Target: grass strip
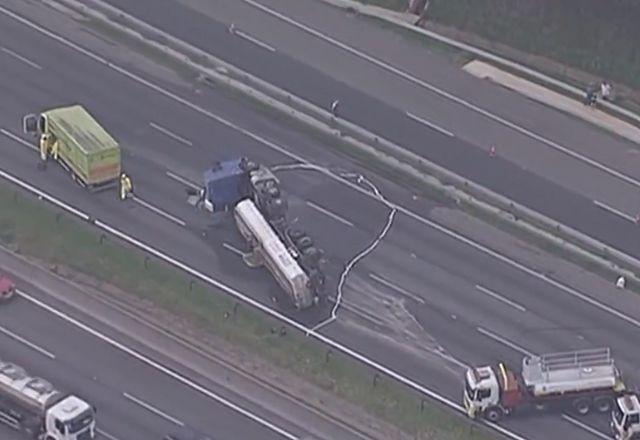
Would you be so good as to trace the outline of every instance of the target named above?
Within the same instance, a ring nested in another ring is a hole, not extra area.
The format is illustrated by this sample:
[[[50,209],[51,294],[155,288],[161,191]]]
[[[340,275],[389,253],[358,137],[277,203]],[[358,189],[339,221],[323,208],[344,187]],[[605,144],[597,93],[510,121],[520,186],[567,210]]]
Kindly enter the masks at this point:
[[[401,428],[418,439],[461,440],[465,439],[482,440],[495,437],[485,429],[453,414],[393,380],[376,375],[373,370],[339,353],[328,352],[326,346],[286,327],[279,322],[247,306],[236,306],[230,297],[193,280],[184,273],[133,248],[111,240],[92,227],[74,219],[3,183],[0,187],[0,243],[49,265],[60,265],[121,289],[126,292],[151,301],[170,312],[188,319],[195,324],[234,344],[259,355],[279,367],[293,373],[318,386],[362,407],[370,413]]]
[[[428,20],[488,39],[525,52],[542,56],[586,72],[640,89],[640,47],[636,44],[640,39],[640,28],[637,24],[640,19],[640,6],[636,1],[624,0],[612,0],[604,2],[599,0],[567,0],[542,2],[538,0],[431,0],[428,11]],[[363,3],[375,5],[398,11],[407,10],[408,0],[359,0]]]

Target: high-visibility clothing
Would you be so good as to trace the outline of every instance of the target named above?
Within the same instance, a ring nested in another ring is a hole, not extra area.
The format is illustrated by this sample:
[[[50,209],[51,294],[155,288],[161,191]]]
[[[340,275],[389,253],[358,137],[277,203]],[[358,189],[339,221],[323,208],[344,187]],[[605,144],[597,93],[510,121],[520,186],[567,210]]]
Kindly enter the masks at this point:
[[[120,196],[121,200],[125,200],[132,191],[132,189],[133,189],[131,180],[127,175],[123,173],[120,178]]]
[[[54,160],[57,160],[58,158],[59,144],[57,140],[55,141],[54,141],[51,147],[51,155],[53,156]]]
[[[41,160],[44,162],[47,160],[48,152],[48,148],[49,138],[47,134],[43,134],[40,138],[39,147]]]

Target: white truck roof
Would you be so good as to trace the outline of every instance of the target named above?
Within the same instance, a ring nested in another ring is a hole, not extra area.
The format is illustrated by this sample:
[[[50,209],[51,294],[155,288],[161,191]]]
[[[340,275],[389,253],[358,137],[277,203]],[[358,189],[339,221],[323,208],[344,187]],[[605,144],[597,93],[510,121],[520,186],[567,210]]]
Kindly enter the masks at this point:
[[[592,389],[615,388],[619,381],[619,374],[614,364],[609,348],[601,348],[569,352],[555,353],[538,356],[528,356],[523,359],[522,376],[524,382],[534,395],[543,395]]]
[[[36,411],[43,413],[49,406],[53,402],[58,400],[63,396],[51,384],[43,379],[28,375],[24,369],[14,364],[0,361],[0,391],[6,396],[18,401]]]
[[[277,267],[280,273],[286,280],[292,295],[294,295],[296,302],[307,303],[306,299],[300,298],[301,292],[307,289],[305,287],[308,280],[307,276],[298,263],[289,252],[280,239],[252,201],[247,199],[240,202],[236,205],[235,210],[236,215],[250,231],[259,243],[265,253],[265,258],[269,258]]]

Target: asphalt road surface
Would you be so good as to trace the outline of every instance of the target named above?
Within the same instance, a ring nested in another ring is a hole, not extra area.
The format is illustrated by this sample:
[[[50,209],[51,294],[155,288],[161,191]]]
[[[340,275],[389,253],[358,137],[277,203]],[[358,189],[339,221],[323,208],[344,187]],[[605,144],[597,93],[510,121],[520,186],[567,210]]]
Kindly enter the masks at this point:
[[[62,390],[78,395],[98,408],[97,421],[100,436],[109,440],[118,439],[154,440],[162,438],[167,432],[187,436],[196,433],[214,440],[249,439],[281,439],[296,440],[312,434],[317,439],[341,439],[360,440],[364,438],[358,430],[347,427],[260,382],[241,374],[237,370],[167,336],[159,330],[123,313],[103,298],[88,294],[86,289],[66,282],[2,251],[0,263],[19,286],[19,295],[1,307],[0,346],[3,360],[15,362],[31,373],[43,377]]]
[[[131,2],[124,0],[107,0],[112,4],[171,34],[324,108],[328,108],[333,100],[340,98],[340,116],[381,135],[427,158],[432,161],[550,217],[637,257],[640,253],[640,237],[635,224],[596,205],[593,199],[558,184],[529,170],[530,160],[524,165],[516,163],[501,155],[492,157],[468,139],[452,137],[408,117],[405,110],[371,92],[366,93],[343,82],[307,63],[307,59],[301,60],[286,53],[269,51],[245,38],[238,38],[228,30],[229,25],[175,0],[157,0],[151,8],[148,2]],[[616,180],[609,194],[633,188]],[[579,174],[579,183],[589,182],[594,170],[589,174]],[[548,121],[567,121],[571,119],[555,113]],[[548,161],[535,168],[544,169],[551,167],[559,170],[554,162]],[[290,27],[281,23],[271,27],[276,30],[286,27],[284,31],[292,35]],[[639,199],[634,196],[634,205],[624,207],[634,214]],[[562,129],[570,132],[578,127],[572,123]],[[487,92],[489,102],[500,100],[502,95],[493,97]],[[533,161],[540,160],[540,154],[529,152]],[[246,2],[236,2],[239,9],[246,10]],[[607,145],[616,141],[610,136],[604,136]],[[341,64],[332,64],[332,71],[339,71]],[[517,105],[507,98],[507,109]],[[636,159],[626,151],[627,160],[621,163]],[[571,168],[559,169],[565,177]],[[581,131],[586,124],[578,125]],[[230,7],[226,2],[223,10]]]
[[[48,28],[72,37],[77,44],[89,47],[202,108],[189,108],[28,28],[0,14],[0,33],[4,46],[39,65],[41,70],[13,57],[4,60],[0,86],[0,125],[3,129],[1,168],[163,251],[268,305],[279,290],[266,272],[247,269],[229,246],[242,247],[232,227],[209,228],[207,218],[187,207],[184,185],[167,175],[167,171],[197,181],[210,160],[244,154],[270,165],[292,162],[287,150],[334,169],[362,172],[315,141],[255,113],[215,90],[207,89],[161,71],[154,71],[111,41],[101,41],[55,14],[48,15],[40,7],[26,7],[23,11],[38,21],[46,16]],[[368,176],[386,197],[418,213],[421,218],[398,214],[383,243],[357,265],[348,277],[337,321],[324,328],[325,333],[378,361],[459,402],[464,364],[492,363],[501,358],[518,367],[522,351],[546,352],[607,345],[612,347],[623,372],[637,382],[639,360],[633,345],[639,327],[631,321],[615,318],[601,306],[590,305],[545,280],[517,268],[424,224],[434,209],[443,208],[433,201],[414,200],[410,193],[378,177]],[[138,198],[187,224],[183,226],[132,201],[118,202],[114,191],[90,195],[72,184],[62,169],[51,165],[45,172],[36,169],[37,152],[5,135],[18,132],[21,115],[75,101],[83,104],[119,139],[125,151],[125,168],[133,176]],[[293,215],[327,252],[332,290],[344,266],[379,234],[388,218],[389,209],[374,198],[365,196],[315,171],[290,171],[280,174],[289,193]],[[556,415],[505,421],[506,426],[531,439],[556,437],[582,439],[593,434]],[[250,136],[215,120],[201,109],[221,115],[254,134]],[[328,317],[326,309],[295,317],[311,325]],[[606,417],[589,417],[584,422],[600,431],[606,431]],[[256,134],[285,149],[279,152],[256,138]],[[638,310],[611,303],[637,319]],[[32,333],[28,335],[38,342],[55,343]],[[167,130],[183,139],[167,136]],[[209,232],[203,241],[202,230]]]

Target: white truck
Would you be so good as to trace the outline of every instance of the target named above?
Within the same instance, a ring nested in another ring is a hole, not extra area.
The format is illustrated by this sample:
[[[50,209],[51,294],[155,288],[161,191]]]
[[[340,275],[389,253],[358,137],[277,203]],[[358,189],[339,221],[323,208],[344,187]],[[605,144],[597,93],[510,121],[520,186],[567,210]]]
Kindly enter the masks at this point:
[[[95,409],[83,400],[73,395],[64,394],[57,390],[48,382],[40,378],[31,376],[22,368],[14,364],[0,361],[0,422],[4,423],[17,430],[24,431],[34,439],[43,440],[89,440],[95,438]]]
[[[318,298],[307,275],[253,202],[250,198],[239,202],[234,209],[234,217],[239,231],[251,249],[251,253],[246,255],[244,259],[247,264],[254,267],[265,265],[272,274],[280,286],[290,297],[295,308],[300,309],[308,308],[318,302]]]
[[[616,398],[623,394],[625,386],[611,356],[610,349],[602,348],[578,351],[548,354],[540,356],[526,356],[523,360],[521,374],[509,370],[504,363],[499,363],[497,367],[487,366],[468,369],[465,375],[465,386],[463,401],[468,415],[473,418],[482,416],[495,423],[504,416],[528,409],[543,410],[555,407],[560,410],[571,409],[580,415],[585,415],[593,408],[599,412],[608,413],[611,409]]]
[[[616,399],[612,413],[612,419],[610,425],[613,436],[616,440],[636,440],[640,439],[640,400],[636,394],[627,394]]]

